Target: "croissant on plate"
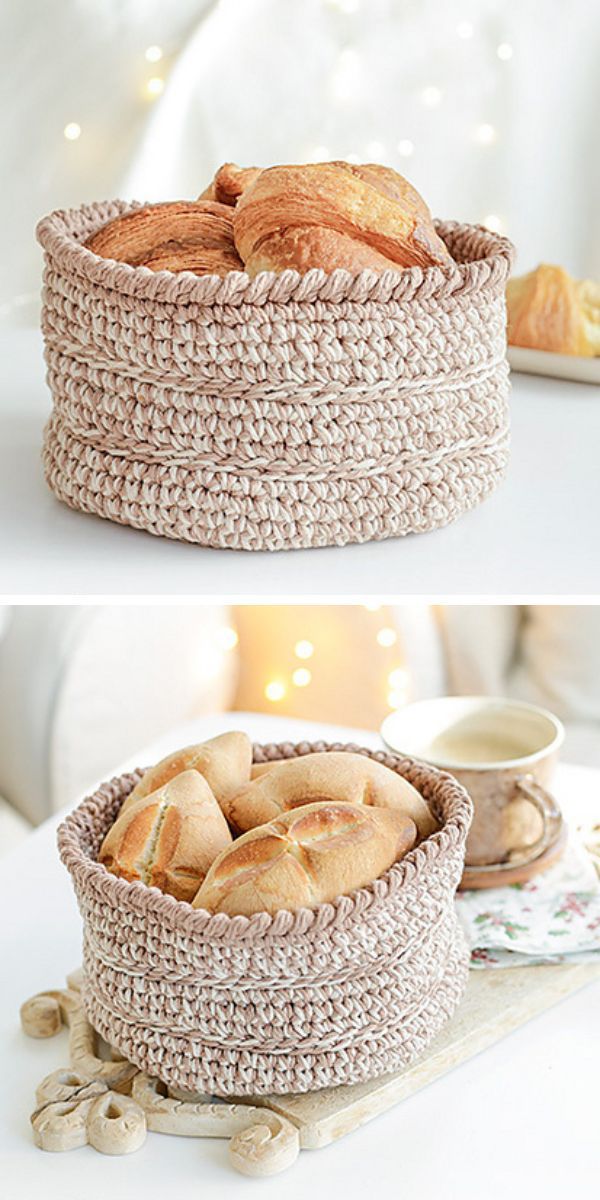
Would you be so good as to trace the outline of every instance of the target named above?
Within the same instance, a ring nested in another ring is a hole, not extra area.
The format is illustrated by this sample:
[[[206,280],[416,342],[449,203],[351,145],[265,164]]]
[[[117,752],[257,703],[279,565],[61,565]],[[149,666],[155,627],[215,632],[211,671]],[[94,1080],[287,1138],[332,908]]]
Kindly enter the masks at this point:
[[[533,272],[510,280],[507,285],[508,340],[511,345],[544,350],[567,355],[600,356],[600,285],[590,280],[576,281],[561,267],[541,263]]]
[[[354,272],[366,268],[380,271],[414,266],[446,265],[453,260],[436,232],[429,211],[422,198],[406,180],[391,169],[371,164],[355,166],[342,161],[300,166],[278,166],[263,170],[245,190],[233,211],[234,242],[250,276],[262,271],[281,271],[290,268],[302,273],[316,267],[329,272],[341,267]]]
[[[156,271],[167,269],[173,271],[189,270],[199,274],[214,274],[222,276],[233,270],[243,271],[243,266],[234,245],[231,207],[212,201],[177,201],[145,206],[112,220],[88,238],[85,246],[100,256],[138,266],[142,265]]]

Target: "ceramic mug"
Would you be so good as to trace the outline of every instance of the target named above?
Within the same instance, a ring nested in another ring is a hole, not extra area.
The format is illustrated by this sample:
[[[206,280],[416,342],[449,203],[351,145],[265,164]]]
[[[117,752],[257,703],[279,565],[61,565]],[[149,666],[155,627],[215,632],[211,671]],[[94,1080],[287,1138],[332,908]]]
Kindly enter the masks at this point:
[[[467,842],[466,864],[472,867],[513,866],[533,860],[554,844],[560,832],[562,821],[561,813],[548,790],[564,735],[562,723],[549,711],[527,703],[508,699],[474,697],[445,697],[415,702],[388,716],[381,726],[381,736],[390,749],[413,757],[450,772],[465,786],[474,803],[474,818]]]

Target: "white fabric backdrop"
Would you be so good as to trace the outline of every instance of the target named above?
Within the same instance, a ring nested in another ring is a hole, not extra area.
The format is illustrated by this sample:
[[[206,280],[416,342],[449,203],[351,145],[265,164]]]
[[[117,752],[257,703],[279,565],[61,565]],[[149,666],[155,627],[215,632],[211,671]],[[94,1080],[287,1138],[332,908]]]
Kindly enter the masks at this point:
[[[480,221],[494,214],[518,245],[520,270],[541,260],[560,261],[578,275],[600,275],[600,157],[598,153],[600,84],[600,11],[596,0],[520,0],[246,0],[181,0],[167,5],[155,0],[3,0],[0,39],[2,102],[0,140],[7,184],[0,195],[4,274],[0,289],[4,316],[14,322],[21,296],[21,317],[33,318],[28,301],[39,287],[39,255],[32,238],[36,218],[52,208],[118,195],[150,199],[196,195],[219,162],[228,159],[257,164],[347,155],[384,161],[405,172],[424,193],[436,215]],[[163,94],[150,101],[144,89],[152,76],[165,81]],[[158,42],[165,54],[159,63],[146,62],[145,48]],[[68,122],[78,122],[82,135],[69,142],[62,132]]]

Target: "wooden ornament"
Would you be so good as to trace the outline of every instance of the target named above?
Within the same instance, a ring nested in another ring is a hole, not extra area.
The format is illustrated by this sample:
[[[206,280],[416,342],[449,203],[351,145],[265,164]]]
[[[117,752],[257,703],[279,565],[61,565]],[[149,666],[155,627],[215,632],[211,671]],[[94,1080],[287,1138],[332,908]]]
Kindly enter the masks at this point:
[[[278,1173],[293,1164],[299,1153],[300,1143],[298,1130],[289,1120],[268,1109],[244,1103],[215,1103],[208,1098],[188,1100],[175,1099],[158,1080],[139,1072],[133,1081],[132,1096],[145,1111],[148,1129],[157,1132],[181,1136],[231,1138],[229,1150],[232,1163],[242,1174],[264,1177]]]
[[[262,1109],[258,1118],[254,1117],[248,1127],[232,1137],[229,1146],[229,1154],[232,1164],[240,1173],[252,1177],[264,1177],[276,1174],[285,1170],[293,1164],[298,1156],[300,1148],[300,1137],[298,1129],[287,1119],[268,1109]]]
[[[46,992],[35,996],[26,1001],[21,1007],[20,1012],[21,1023],[23,1030],[28,1036],[36,1038],[48,1038],[56,1035],[62,1027],[63,1019],[59,998],[60,992]]]
[[[45,1077],[36,1092],[38,1107],[31,1116],[35,1145],[44,1150],[54,1152],[68,1151],[87,1144],[88,1140],[87,1124],[89,1115],[95,1102],[106,1092],[106,1086],[101,1082],[86,1080],[74,1072],[59,1070]]]
[[[98,1096],[107,1090],[106,1085],[100,1082],[92,1081],[75,1070],[60,1068],[46,1076],[36,1088],[36,1101],[39,1109],[48,1103],[66,1101],[73,1102],[78,1095],[80,1099],[89,1098],[86,1089],[93,1087],[93,1091],[88,1094]]]
[[[139,1149],[144,1143],[147,1133],[146,1117],[143,1108],[129,1097],[108,1091],[95,1101],[88,1115],[87,1124],[88,1143],[101,1153],[116,1155],[132,1153]]]
[[[109,1062],[100,1058],[96,1051],[96,1034],[88,1021],[82,1006],[81,997],[78,990],[68,988],[36,994],[22,1005],[20,1012],[23,1031],[31,1037],[49,1037],[57,1034],[65,1023],[69,1028],[69,1046],[71,1065],[88,1079],[101,1080],[113,1090],[129,1092],[131,1080],[138,1069],[119,1055],[113,1056]]]

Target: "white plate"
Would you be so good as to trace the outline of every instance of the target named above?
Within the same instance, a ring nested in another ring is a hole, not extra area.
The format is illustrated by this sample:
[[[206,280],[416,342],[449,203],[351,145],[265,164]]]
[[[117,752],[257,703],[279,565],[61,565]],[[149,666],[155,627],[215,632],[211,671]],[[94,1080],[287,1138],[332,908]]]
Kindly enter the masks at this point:
[[[519,347],[508,346],[508,360],[513,371],[595,384],[600,384],[600,357],[586,357],[571,355],[562,355],[545,351]]]

